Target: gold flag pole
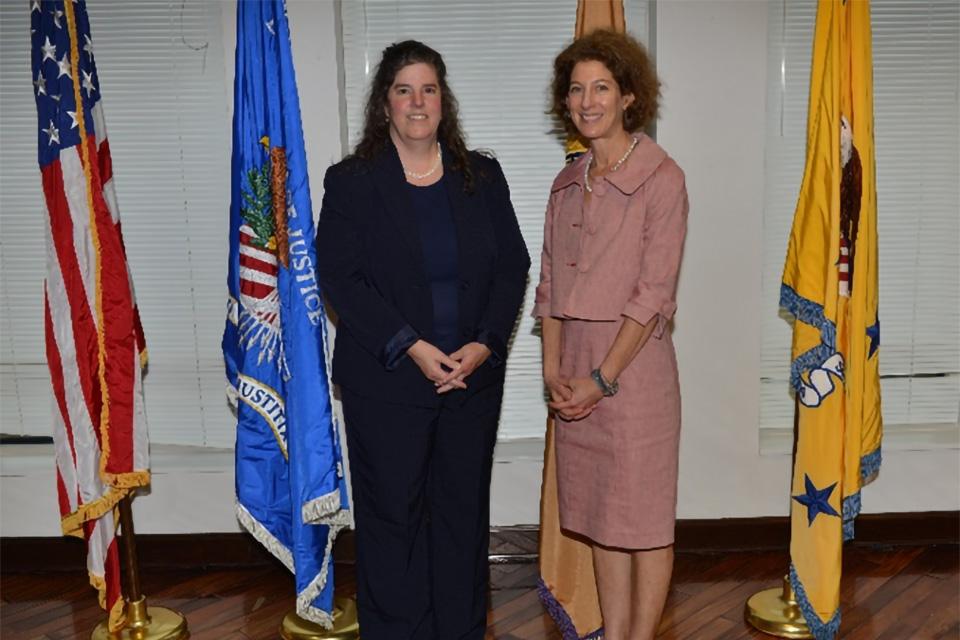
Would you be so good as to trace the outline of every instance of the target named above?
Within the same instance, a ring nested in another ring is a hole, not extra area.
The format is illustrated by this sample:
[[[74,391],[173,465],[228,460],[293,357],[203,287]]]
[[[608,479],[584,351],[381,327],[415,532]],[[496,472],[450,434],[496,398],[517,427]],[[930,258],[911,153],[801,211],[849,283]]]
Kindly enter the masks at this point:
[[[113,633],[109,631],[107,621],[102,622],[94,629],[90,640],[186,640],[189,636],[186,621],[180,613],[164,607],[147,606],[145,597],[141,592],[131,505],[131,497],[128,495],[118,502],[122,552],[126,567],[127,580],[126,609],[126,623],[122,629]]]
[[[799,607],[788,575],[784,575],[782,586],[762,590],[749,597],[745,604],[744,615],[747,622],[758,630],[772,636],[795,639],[813,638]],[[796,455],[796,436],[799,420],[799,407],[795,398],[794,409],[794,446],[791,463],[791,470],[794,466]]]

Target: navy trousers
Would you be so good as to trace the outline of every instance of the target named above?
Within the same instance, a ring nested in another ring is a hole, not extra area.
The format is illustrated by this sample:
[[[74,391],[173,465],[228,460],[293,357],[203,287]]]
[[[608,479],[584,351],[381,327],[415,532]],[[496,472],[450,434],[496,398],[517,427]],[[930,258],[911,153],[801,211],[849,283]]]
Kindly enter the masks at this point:
[[[387,403],[342,389],[356,525],[356,559],[359,620],[363,640],[483,640],[487,609],[490,475],[503,387],[496,385],[480,391],[461,404],[443,399],[438,409]]]

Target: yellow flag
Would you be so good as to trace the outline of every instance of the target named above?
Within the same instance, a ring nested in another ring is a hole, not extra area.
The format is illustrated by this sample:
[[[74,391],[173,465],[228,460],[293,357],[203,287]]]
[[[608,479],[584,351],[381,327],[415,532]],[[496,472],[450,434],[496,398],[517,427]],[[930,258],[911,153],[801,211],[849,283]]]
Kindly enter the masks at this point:
[[[877,247],[870,10],[868,0],[820,0],[816,17],[807,132],[806,165],[788,247],[781,291],[781,306],[796,318],[792,342],[791,383],[796,393],[797,439],[791,496],[791,582],[807,624],[817,640],[834,639],[840,626],[839,595],[842,541],[853,537],[853,520],[860,510],[860,489],[879,471],[882,428],[878,365],[879,340]]]
[[[541,506],[539,553],[541,578],[538,587],[540,598],[562,634],[563,640],[585,640],[603,637],[602,620],[594,573],[591,547],[578,539],[567,535],[560,529],[557,499],[556,463],[553,434],[554,426],[553,419],[548,417],[546,434]],[[575,39],[597,29],[610,29],[621,33],[625,32],[625,20],[622,0],[578,0]],[[565,147],[566,163],[571,162],[588,150],[576,136],[567,140]]]

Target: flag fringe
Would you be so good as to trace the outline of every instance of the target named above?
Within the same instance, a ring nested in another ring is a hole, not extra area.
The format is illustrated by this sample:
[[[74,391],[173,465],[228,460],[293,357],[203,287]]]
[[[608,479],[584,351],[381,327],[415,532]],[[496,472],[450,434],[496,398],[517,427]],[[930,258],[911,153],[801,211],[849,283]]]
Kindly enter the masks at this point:
[[[293,559],[290,549],[284,545],[241,504],[237,501],[236,508],[236,513],[239,522],[248,532],[280,561],[284,564],[289,571],[295,574]]]
[[[839,608],[835,610],[831,618],[825,622],[820,618],[813,608],[793,564],[791,562],[789,573],[791,585],[801,611],[811,633],[816,640],[835,640],[839,629],[841,616]]]
[[[296,614],[305,619],[318,624],[327,629],[333,628],[333,615],[311,605],[326,585],[332,553],[332,547],[338,534],[344,525],[337,525],[326,525],[329,529],[323,560],[319,573],[314,577],[306,588],[298,594],[296,604]],[[243,527],[261,544],[286,566],[291,573],[296,574],[291,551],[284,545],[245,508],[238,502],[236,506],[237,517]],[[321,500],[325,500],[336,494],[338,508],[339,504],[339,490],[309,504],[314,504]]]
[[[860,466],[860,475],[862,486],[870,483],[875,478],[879,471],[882,463],[882,450],[879,445],[875,450],[861,457]]]
[[[98,353],[98,373],[102,401],[101,406],[99,430],[101,438],[101,452],[99,465],[100,475],[105,483],[112,486],[108,481],[107,462],[110,456],[110,407],[109,386],[106,376],[106,356],[102,280],[102,246],[100,240],[93,194],[93,186],[92,163],[88,146],[85,117],[77,118],[80,141],[79,145],[85,179],[87,207],[90,224],[90,237],[93,247],[95,282],[95,292],[94,296]],[[68,27],[70,46],[70,64],[75,71],[80,69],[76,22],[72,4],[68,2],[64,6]],[[84,111],[79,80],[72,83],[75,103],[79,112]]]
[[[539,598],[560,632],[563,640],[603,640],[603,631],[602,627],[584,636],[579,636],[574,624],[561,603],[556,599],[542,578],[537,582],[537,589]]]
[[[314,499],[304,504],[301,509],[301,514],[302,522],[310,524],[339,525],[349,524],[349,521],[343,522],[343,512],[339,487],[333,491],[325,495]]]
[[[107,493],[92,502],[79,505],[77,510],[61,517],[61,530],[64,535],[84,538],[82,527],[85,522],[98,519],[108,512],[114,509],[119,501],[131,493],[131,488],[123,487],[111,487]],[[147,471],[147,484],[149,484],[149,475]]]
[[[100,474],[103,480],[108,486],[118,489],[123,489],[130,490],[146,486],[150,484],[150,470],[134,470],[134,471],[117,474],[109,473]]]
[[[780,307],[790,313],[796,320],[815,328],[820,332],[821,340],[820,344],[797,356],[791,363],[791,385],[796,392],[802,392],[804,385],[800,374],[819,365],[836,352],[836,326],[825,317],[823,306],[800,296],[796,291],[786,284],[781,284]]]
[[[238,409],[239,393],[237,387],[227,379],[226,388],[226,395],[228,403],[235,414]]]
[[[844,498],[842,506],[843,534],[844,542],[854,539],[855,535],[854,526],[854,521],[861,511],[862,506],[860,489],[858,491]],[[879,447],[872,452],[861,457],[860,464],[860,476],[861,486],[865,485],[875,477],[879,470],[882,459],[881,449]]]
[[[328,536],[321,567],[319,572],[302,592],[298,593],[296,606],[298,615],[308,620],[315,622],[328,629],[333,627],[333,614],[313,606],[312,602],[316,599],[326,584],[329,571],[329,565],[332,559],[332,546],[342,526],[329,526]]]
[[[842,530],[844,542],[854,539],[854,523],[855,519],[859,514],[862,506],[861,499],[861,493],[858,489],[858,491],[844,498],[842,504]]]
[[[116,632],[122,629],[126,623],[126,616],[125,601],[122,595],[107,612],[108,616],[108,630],[112,632]],[[101,608],[106,610],[106,583],[104,578],[88,571],[89,583],[98,591],[98,601]]]

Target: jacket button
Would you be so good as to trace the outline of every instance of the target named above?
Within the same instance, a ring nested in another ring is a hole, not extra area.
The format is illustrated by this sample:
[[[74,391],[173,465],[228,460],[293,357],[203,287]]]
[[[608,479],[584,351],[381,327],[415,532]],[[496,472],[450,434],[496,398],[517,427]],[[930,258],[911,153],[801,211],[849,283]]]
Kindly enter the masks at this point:
[[[458,286],[459,290],[464,291],[468,290],[470,287],[470,283],[466,281],[460,281],[459,285]]]

